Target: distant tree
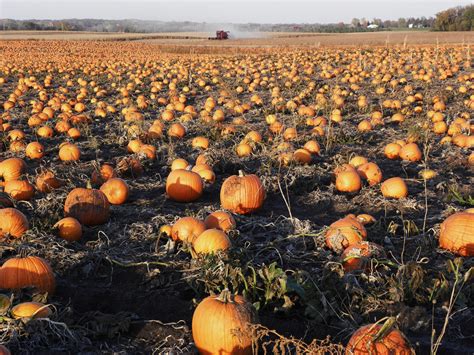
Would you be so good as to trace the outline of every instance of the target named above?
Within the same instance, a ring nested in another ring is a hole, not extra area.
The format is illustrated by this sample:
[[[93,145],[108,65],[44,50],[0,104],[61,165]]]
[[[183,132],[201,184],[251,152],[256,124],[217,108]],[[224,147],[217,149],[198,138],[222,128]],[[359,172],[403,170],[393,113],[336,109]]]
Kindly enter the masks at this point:
[[[352,26],[355,27],[359,27],[361,26],[360,21],[358,18],[353,18],[351,21]]]
[[[474,5],[466,5],[468,6],[461,7],[451,8],[438,13],[434,21],[433,25],[433,29],[437,31],[469,31],[474,30]]]

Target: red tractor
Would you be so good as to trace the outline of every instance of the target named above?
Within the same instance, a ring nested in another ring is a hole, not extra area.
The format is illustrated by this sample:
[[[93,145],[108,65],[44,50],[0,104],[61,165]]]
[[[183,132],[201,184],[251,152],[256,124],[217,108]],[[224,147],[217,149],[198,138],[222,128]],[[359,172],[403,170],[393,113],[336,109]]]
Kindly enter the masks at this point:
[[[229,39],[229,31],[219,30],[217,31],[216,32],[216,36],[214,37],[209,37],[209,40],[224,40]]]

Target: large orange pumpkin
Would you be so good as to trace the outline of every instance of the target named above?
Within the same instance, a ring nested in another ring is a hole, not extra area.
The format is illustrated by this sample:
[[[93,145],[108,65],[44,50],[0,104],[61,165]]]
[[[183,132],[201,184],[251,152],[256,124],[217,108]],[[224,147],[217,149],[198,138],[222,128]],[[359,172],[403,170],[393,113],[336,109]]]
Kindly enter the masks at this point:
[[[412,355],[414,352],[403,334],[398,329],[391,329],[381,337],[376,337],[383,326],[379,324],[369,324],[358,329],[351,337],[346,347],[346,355],[388,355],[392,354],[397,355]]]
[[[252,333],[249,329],[249,325],[256,322],[256,316],[252,305],[239,295],[231,295],[228,290],[224,290],[220,296],[210,296],[204,299],[198,306],[194,312],[192,320],[192,333],[195,344],[200,354],[221,354],[248,355],[252,354]]]
[[[22,258],[11,258],[4,262],[4,263],[0,269],[0,289],[10,289],[15,290],[27,287],[34,287],[41,292],[53,293],[55,289],[55,279],[54,274],[48,262],[40,257],[32,256]]]
[[[13,208],[5,208],[0,210],[0,237],[3,237],[7,235],[17,238],[21,237],[29,228],[29,224],[27,219],[25,215],[17,209]]]
[[[441,224],[440,231],[439,244],[441,248],[451,251],[462,256],[474,256],[474,213],[464,212],[459,212],[450,216]]]
[[[110,205],[104,193],[98,190],[81,188],[74,188],[68,195],[66,199],[64,209],[66,216],[73,217],[77,219],[82,224],[89,226],[104,224],[108,221],[110,213]]]
[[[166,192],[171,199],[178,202],[191,202],[196,200],[200,198],[202,194],[203,190],[203,184],[200,175],[194,172],[188,170],[182,169],[178,169],[170,172],[166,181]]]
[[[2,345],[0,345],[0,355],[11,355],[11,351],[10,353],[9,349]]]
[[[254,175],[244,175],[240,170],[239,176],[235,175],[228,177],[223,184],[220,191],[220,199],[222,208],[226,209],[238,214],[248,214],[262,208],[265,197],[265,190],[258,176]]]

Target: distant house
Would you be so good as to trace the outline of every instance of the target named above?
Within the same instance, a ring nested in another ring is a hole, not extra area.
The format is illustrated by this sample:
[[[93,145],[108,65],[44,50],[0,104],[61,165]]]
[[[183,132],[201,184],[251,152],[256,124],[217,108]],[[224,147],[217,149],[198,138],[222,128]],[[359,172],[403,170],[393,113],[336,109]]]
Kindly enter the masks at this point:
[[[369,29],[376,29],[380,27],[376,24],[370,24],[366,27]]]
[[[408,28],[410,29],[419,28],[417,29],[424,28],[423,24],[416,24],[410,23],[409,25],[408,23]]]

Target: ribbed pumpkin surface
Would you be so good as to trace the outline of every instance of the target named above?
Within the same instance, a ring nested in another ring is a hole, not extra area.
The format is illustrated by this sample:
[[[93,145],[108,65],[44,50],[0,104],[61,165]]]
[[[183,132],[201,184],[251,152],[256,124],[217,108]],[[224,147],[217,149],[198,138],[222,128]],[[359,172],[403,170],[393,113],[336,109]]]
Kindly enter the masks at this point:
[[[463,212],[459,213],[456,213],[447,218],[441,225],[440,231],[439,244],[441,248],[451,251],[462,256],[474,256],[474,214]]]

